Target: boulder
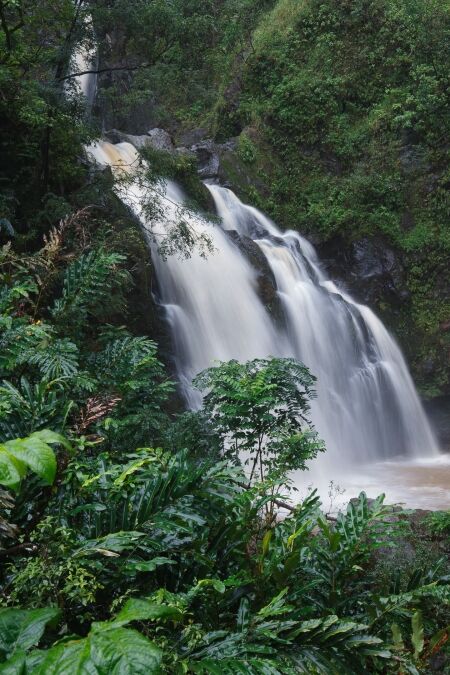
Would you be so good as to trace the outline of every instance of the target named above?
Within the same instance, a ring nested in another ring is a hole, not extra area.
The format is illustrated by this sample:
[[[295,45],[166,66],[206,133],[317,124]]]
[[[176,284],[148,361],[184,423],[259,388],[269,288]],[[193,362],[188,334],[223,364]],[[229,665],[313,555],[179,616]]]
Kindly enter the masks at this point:
[[[204,135],[204,130],[198,129],[191,132],[187,132],[181,137],[183,144],[175,149],[175,153],[181,155],[186,155],[195,158],[198,168],[199,177],[202,179],[222,179],[222,160],[225,154],[233,151],[235,147],[235,142],[231,140],[221,144],[209,139],[200,138]],[[197,142],[197,137],[202,139]],[[194,140],[194,144],[188,142]]]
[[[145,147],[149,143],[149,139],[147,135],[136,135],[130,134],[120,131],[116,129],[113,129],[106,132],[104,136],[107,140],[113,143],[118,143],[127,142],[132,144],[136,149],[140,150]]]
[[[207,140],[195,144],[190,147],[191,152],[195,155],[198,165],[198,172],[200,177],[204,179],[217,177],[219,170],[220,163],[219,154],[219,150],[216,144],[211,140]]]
[[[165,130],[156,128],[149,131],[148,134],[138,135],[129,134],[115,129],[110,130],[104,134],[105,138],[106,138],[113,143],[126,142],[130,143],[139,150],[149,147],[158,150],[173,152],[174,148],[171,137]]]
[[[148,139],[147,144],[157,150],[161,150],[169,152],[174,152],[174,145],[171,137],[169,133],[163,129],[159,128],[155,128],[147,131],[147,137]]]
[[[198,127],[191,130],[185,131],[177,137],[177,141],[179,145],[189,147],[195,144],[197,144],[206,140],[208,136],[208,132],[207,129]]]

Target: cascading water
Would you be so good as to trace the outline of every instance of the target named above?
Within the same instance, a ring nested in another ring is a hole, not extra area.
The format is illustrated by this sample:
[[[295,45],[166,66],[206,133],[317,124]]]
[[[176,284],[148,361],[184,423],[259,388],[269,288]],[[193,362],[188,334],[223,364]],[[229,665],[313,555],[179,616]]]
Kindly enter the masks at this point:
[[[206,259],[195,251],[188,260],[181,260],[173,256],[164,261],[157,254],[154,258],[161,294],[161,300],[166,309],[176,349],[177,368],[187,402],[194,407],[201,403],[200,394],[192,389],[190,384],[194,376],[217,360],[226,361],[234,358],[242,361],[277,353],[281,338],[258,297],[255,271],[233,243],[219,227],[210,227],[207,232],[215,251]],[[184,197],[175,184],[168,184],[167,196],[178,204]],[[191,214],[189,218],[191,227],[199,228],[195,216]]]
[[[94,50],[87,52],[81,48],[76,50],[73,57],[71,69],[72,73],[84,73],[74,77],[77,93],[81,93],[85,98],[88,111],[92,108],[96,94],[97,86],[97,77],[94,73],[86,71],[95,71],[97,67],[97,56]]]
[[[438,454],[436,444],[401,351],[382,323],[367,306],[358,304],[324,275],[312,245],[295,231],[280,232],[274,223],[256,209],[243,204],[230,190],[214,185],[209,186],[224,225],[254,239],[263,251],[275,276],[278,292],[284,309],[289,353],[305,363],[316,376],[318,397],[313,404],[312,414],[315,425],[327,446],[328,462],[374,461],[400,455],[419,456]]]
[[[214,252],[203,258],[196,250],[188,260],[173,256],[165,260],[158,256],[153,243],[153,256],[160,288],[160,298],[172,330],[177,370],[188,404],[192,407],[199,405],[199,395],[190,386],[191,379],[201,370],[220,360],[237,359],[241,361],[264,356],[293,356],[304,362],[317,377],[317,398],[312,405],[312,419],[328,450],[318,461],[319,473],[330,475],[330,470],[404,456],[415,457],[432,457],[439,454],[436,443],[400,349],[381,322],[368,307],[357,303],[324,275],[312,245],[294,231],[282,232],[266,217],[255,208],[245,205],[228,189],[215,185],[208,185],[223,225],[210,225],[192,212],[182,214],[198,237],[206,231],[214,247]],[[251,238],[264,254],[276,281],[277,291],[284,315],[283,320],[275,321],[259,297],[256,272],[227,229]],[[126,166],[137,161],[136,150],[130,145],[101,143],[94,146],[91,152],[99,163]],[[146,190],[136,182],[119,194],[145,225],[144,203]],[[168,182],[163,203],[164,219],[173,220],[183,199],[182,191],[174,183]]]
[[[92,16],[86,15],[83,20],[85,30],[87,37],[84,43],[76,47],[72,55],[69,70],[69,75],[74,75],[77,73],[83,73],[72,78],[75,91],[78,95],[81,94],[84,98],[87,111],[89,112],[93,106],[97,90],[97,75],[92,71],[96,71],[98,66],[98,58],[94,30],[92,23]],[[70,91],[69,85],[65,88]]]

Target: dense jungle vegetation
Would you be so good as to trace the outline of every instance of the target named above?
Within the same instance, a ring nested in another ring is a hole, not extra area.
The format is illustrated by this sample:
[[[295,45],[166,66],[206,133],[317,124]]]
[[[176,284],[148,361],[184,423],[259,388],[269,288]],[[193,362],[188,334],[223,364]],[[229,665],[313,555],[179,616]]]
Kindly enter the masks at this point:
[[[449,87],[449,2],[416,0],[280,0],[271,3],[247,0],[240,2],[206,3],[201,50],[194,55],[183,47],[184,61],[160,65],[154,72],[152,84],[158,106],[154,121],[175,131],[195,125],[208,127],[220,140],[238,136],[238,157],[227,157],[227,176],[235,189],[273,215],[277,222],[311,236],[317,243],[330,243],[335,250],[367,237],[394,251],[399,262],[393,277],[400,293],[393,297],[388,288],[374,298],[378,311],[400,338],[422,391],[430,396],[449,392],[450,380],[448,365],[450,300],[447,276],[450,246],[448,185]],[[167,88],[167,78],[176,86]]]
[[[183,412],[170,371],[169,347],[151,299],[152,269],[143,234],[113,192],[111,174],[90,168],[82,147],[100,134],[102,110],[89,117],[68,66],[76,46],[99,40],[100,69],[132,79],[126,96],[113,76],[103,88],[104,107],[120,105],[123,118],[151,94],[159,123],[177,133],[204,124],[221,139],[238,134],[238,160],[266,186],[254,195],[282,221],[323,238],[379,231],[405,253],[410,299],[407,330],[423,339],[424,358],[432,349],[440,363],[438,389],[447,386],[442,324],[446,320],[445,277],[449,240],[445,224],[446,23],[449,19],[444,4],[415,0],[275,1],[237,0],[55,0],[0,0],[0,673],[21,675],[190,673],[331,674],[445,672],[449,662],[450,595],[446,513],[434,513],[425,527],[415,529],[406,515],[362,494],[335,518],[313,491],[300,499],[292,494],[289,471],[305,469],[315,454],[326,451],[308,419],[316,379],[303,365],[288,358],[222,363],[198,375],[195,384],[205,395],[201,411]],[[189,158],[177,158],[164,168],[195,186],[195,167]],[[173,240],[171,253],[189,254],[181,235]]]

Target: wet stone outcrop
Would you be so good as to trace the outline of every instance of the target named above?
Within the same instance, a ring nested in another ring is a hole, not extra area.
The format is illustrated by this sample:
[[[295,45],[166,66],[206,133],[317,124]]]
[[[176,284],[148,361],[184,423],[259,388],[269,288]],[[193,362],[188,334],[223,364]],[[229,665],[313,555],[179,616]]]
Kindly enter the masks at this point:
[[[409,292],[406,285],[405,275],[399,255],[380,238],[372,238],[364,237],[349,244],[340,237],[336,237],[325,243],[317,244],[319,255],[331,277],[340,280],[351,293],[361,302],[376,307],[380,301],[387,301],[393,305],[400,305],[409,299]]]
[[[113,143],[128,142],[130,143],[139,150],[149,147],[159,151],[174,152],[175,150],[171,136],[167,131],[157,128],[149,130],[147,134],[136,135],[123,132],[116,129],[112,129],[104,134],[106,139]]]
[[[283,311],[277,291],[275,277],[263,252],[257,244],[249,237],[240,234],[234,230],[225,230],[226,235],[236,244],[257,274],[258,294],[266,308],[279,326],[283,320]]]
[[[219,144],[210,139],[206,139],[199,142],[195,143],[189,147],[189,151],[193,154],[197,162],[199,176],[203,179],[219,178],[221,174],[221,169],[222,157],[225,152],[233,150],[235,145],[233,139],[223,144]]]

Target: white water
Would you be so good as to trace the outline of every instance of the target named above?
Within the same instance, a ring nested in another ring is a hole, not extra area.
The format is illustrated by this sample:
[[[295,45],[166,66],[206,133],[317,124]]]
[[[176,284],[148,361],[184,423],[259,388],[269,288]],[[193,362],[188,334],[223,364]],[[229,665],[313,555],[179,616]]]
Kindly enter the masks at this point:
[[[210,226],[192,213],[188,216],[189,226],[199,235],[206,230],[216,251],[205,259],[196,252],[188,260],[172,256],[163,261],[155,252],[153,256],[160,287],[161,302],[165,308],[172,331],[178,375],[189,405],[195,407],[199,402],[199,395],[189,386],[194,375],[218,360],[237,359],[241,361],[264,356],[293,356],[305,363],[317,378],[317,398],[312,405],[312,419],[328,450],[316,462],[315,476],[332,477],[335,470],[343,470],[401,457],[431,459],[439,454],[436,443],[400,349],[381,322],[369,308],[356,302],[325,276],[311,244],[296,232],[281,232],[274,223],[257,210],[242,203],[230,190],[214,185],[208,185],[224,227]],[[256,273],[235,243],[223,230],[234,230],[253,239],[265,255],[274,275],[284,315],[283,324],[277,326],[259,298]],[[99,143],[90,150],[98,162],[123,167],[138,161],[132,145]],[[142,208],[146,193],[142,186],[134,184],[125,191],[117,188],[121,197],[146,224]],[[175,184],[168,181],[163,220],[171,221],[177,218],[177,205],[183,202],[183,194]]]
[[[158,256],[154,256],[162,303],[166,308],[174,340],[178,372],[188,404],[195,407],[201,403],[200,394],[191,388],[190,383],[194,376],[217,360],[226,361],[234,358],[242,361],[277,353],[282,337],[278,334],[258,296],[255,271],[219,226],[207,228],[215,251],[205,259],[196,251],[188,260],[181,260],[173,256],[164,261]],[[184,197],[175,184],[168,184],[168,196],[176,202]],[[190,216],[190,223],[194,228],[198,226],[195,216]]]
[[[87,36],[85,42],[75,48],[72,56],[69,70],[69,74],[84,73],[71,79],[76,94],[83,96],[86,102],[86,107],[88,111],[92,108],[95,98],[97,90],[97,75],[93,72],[88,72],[97,70],[98,62],[98,57],[91,15],[86,15],[83,20],[84,26]],[[65,88],[70,92],[70,84]]]
[[[286,335],[290,354],[305,363],[317,378],[318,399],[313,403],[312,417],[315,425],[327,447],[327,464],[365,462],[391,458],[400,455],[418,457],[438,454],[437,446],[400,349],[382,323],[368,307],[357,303],[325,276],[311,244],[294,231],[282,232],[258,210],[243,204],[230,190],[211,184],[210,189],[225,226],[251,237],[263,250],[274,274],[286,318]]]

